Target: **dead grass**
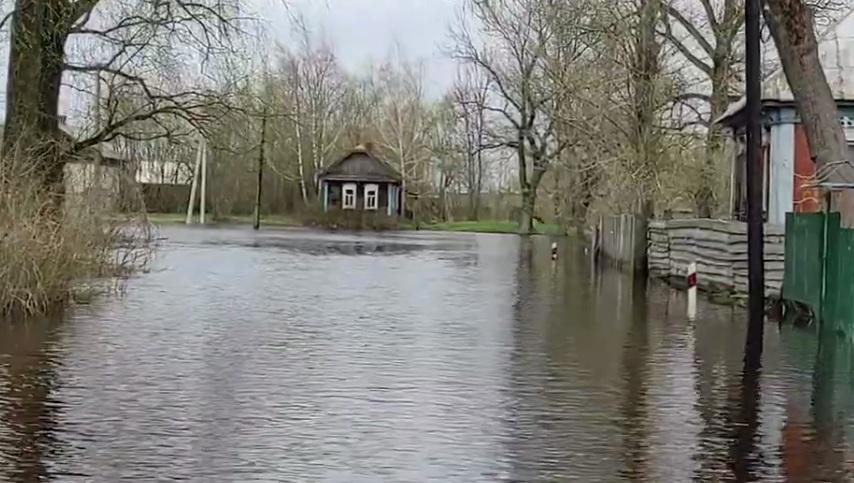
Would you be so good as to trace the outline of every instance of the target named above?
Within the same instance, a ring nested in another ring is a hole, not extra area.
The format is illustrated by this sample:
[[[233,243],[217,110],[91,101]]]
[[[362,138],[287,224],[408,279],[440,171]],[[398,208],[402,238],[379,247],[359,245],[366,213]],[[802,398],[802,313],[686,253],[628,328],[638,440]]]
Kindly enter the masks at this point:
[[[116,289],[133,271],[145,266],[150,256],[150,231],[145,220],[111,220],[107,213],[98,211],[97,197],[70,210],[67,203],[63,207],[36,182],[0,173],[0,313],[17,313],[28,315],[43,313],[74,298],[88,299],[96,292]]]

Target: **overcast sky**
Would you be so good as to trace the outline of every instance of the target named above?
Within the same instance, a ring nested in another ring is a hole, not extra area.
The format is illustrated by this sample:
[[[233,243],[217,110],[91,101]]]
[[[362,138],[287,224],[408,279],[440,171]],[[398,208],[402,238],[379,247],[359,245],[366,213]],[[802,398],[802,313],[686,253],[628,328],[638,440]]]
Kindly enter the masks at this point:
[[[345,67],[354,72],[362,71],[370,64],[377,64],[388,58],[394,47],[398,45],[406,59],[423,61],[426,73],[426,86],[429,95],[438,96],[453,82],[455,75],[454,62],[446,56],[449,29],[455,21],[460,0],[285,0],[291,9],[303,15],[312,31],[332,42],[340,60]],[[290,24],[283,0],[259,0],[262,14],[268,21],[273,37],[285,45],[292,40]]]

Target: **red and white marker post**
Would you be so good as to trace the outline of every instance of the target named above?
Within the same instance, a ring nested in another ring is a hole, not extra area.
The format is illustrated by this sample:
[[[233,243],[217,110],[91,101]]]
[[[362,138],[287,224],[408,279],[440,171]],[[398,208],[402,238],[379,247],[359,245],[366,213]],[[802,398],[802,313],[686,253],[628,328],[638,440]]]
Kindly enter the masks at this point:
[[[695,261],[688,264],[687,274],[688,296],[687,311],[688,319],[692,321],[695,320],[697,311],[697,269]]]

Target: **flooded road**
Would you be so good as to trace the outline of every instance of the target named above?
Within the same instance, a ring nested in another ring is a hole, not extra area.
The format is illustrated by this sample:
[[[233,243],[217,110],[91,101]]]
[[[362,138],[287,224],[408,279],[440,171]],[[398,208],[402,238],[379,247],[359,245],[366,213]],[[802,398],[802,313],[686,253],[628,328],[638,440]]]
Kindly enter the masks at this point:
[[[549,238],[415,233],[381,236],[272,231],[257,234],[242,228],[196,229],[169,227],[152,271],[131,280],[127,295],[69,309],[63,317],[25,324],[0,324],[0,481],[188,481],[211,482],[293,481],[388,482],[596,481],[633,480],[660,481],[845,481],[854,465],[854,399],[850,347],[838,342],[820,342],[812,331],[768,324],[762,372],[742,374],[745,315],[739,310],[701,303],[699,320],[687,323],[683,295],[657,283],[638,283],[612,270],[594,273],[582,248],[562,244],[559,262],[549,260]]]

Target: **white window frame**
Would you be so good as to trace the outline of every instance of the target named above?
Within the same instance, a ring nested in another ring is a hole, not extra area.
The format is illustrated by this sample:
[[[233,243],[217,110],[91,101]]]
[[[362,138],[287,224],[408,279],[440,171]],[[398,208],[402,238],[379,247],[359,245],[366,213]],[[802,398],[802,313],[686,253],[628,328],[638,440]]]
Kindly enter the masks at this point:
[[[345,183],[342,187],[342,209],[356,209],[357,185],[354,183]],[[349,195],[349,203],[348,200],[348,191],[352,191]]]
[[[366,184],[364,187],[364,209],[367,210],[376,211],[378,208],[379,194],[379,188],[377,184]],[[373,203],[369,203],[372,199]]]

